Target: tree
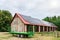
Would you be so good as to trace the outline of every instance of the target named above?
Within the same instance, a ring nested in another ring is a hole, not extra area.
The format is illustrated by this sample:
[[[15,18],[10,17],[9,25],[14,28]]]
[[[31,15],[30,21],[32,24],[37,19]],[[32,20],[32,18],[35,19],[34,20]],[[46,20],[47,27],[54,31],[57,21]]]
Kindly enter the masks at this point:
[[[51,17],[49,17],[47,18],[47,17],[43,19],[43,20],[54,23],[57,27],[58,25],[57,30],[60,31],[60,16],[57,17],[55,16]],[[45,20],[47,19],[51,19],[49,20]]]
[[[10,27],[11,19],[12,21],[12,16],[10,12],[6,10],[0,10],[0,31],[6,32],[4,31],[9,31]]]
[[[43,20],[51,22],[51,17],[47,17],[43,19]]]

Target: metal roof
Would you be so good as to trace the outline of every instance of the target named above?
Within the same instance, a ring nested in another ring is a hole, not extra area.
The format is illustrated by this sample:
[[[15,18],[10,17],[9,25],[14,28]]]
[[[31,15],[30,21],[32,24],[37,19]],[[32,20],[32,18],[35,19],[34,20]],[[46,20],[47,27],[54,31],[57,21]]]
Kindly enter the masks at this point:
[[[25,20],[32,24],[37,24],[42,25],[43,23],[39,20],[35,18],[33,18],[29,16],[21,15],[24,19]]]
[[[29,22],[30,24],[34,24],[43,25],[51,27],[56,27],[56,25],[53,25],[55,24],[42,20],[38,20],[40,19],[33,18],[29,16],[22,15],[20,14],[23,18],[25,20]]]
[[[46,26],[55,27],[56,27],[56,25],[50,22],[49,22],[42,20],[42,21]]]

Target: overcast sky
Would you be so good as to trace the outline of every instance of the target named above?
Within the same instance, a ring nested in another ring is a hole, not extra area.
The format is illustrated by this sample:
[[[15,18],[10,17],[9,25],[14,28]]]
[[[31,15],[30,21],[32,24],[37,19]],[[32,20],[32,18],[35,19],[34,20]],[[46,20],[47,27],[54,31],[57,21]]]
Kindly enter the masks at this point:
[[[47,16],[56,16],[54,15],[59,16],[60,16],[60,0],[0,0],[0,9],[3,10],[9,10],[12,14],[13,15],[17,12],[21,14],[22,14],[34,17],[35,18],[42,19],[46,17]]]

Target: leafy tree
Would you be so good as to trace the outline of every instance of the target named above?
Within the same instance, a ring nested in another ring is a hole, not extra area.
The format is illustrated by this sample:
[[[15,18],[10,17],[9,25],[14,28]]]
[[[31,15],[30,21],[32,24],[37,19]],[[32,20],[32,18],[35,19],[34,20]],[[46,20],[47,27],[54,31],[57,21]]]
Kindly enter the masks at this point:
[[[60,31],[60,16],[57,17],[55,16],[51,17],[48,17],[47,19],[47,17],[43,19],[43,20],[54,23],[57,27],[58,25],[57,30]],[[49,19],[51,20],[46,20]]]
[[[6,32],[4,31],[9,31],[10,27],[11,19],[12,21],[12,16],[10,12],[6,10],[0,10],[0,31]]]

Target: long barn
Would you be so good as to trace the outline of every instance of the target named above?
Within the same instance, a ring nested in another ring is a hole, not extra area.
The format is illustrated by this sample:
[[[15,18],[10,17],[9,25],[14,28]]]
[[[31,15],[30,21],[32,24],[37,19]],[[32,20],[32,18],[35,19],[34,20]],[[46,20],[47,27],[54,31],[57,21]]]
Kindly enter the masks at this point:
[[[20,14],[16,13],[13,18],[11,24],[11,31],[14,32],[30,32],[28,31],[37,32],[46,32],[55,31],[57,27],[57,26],[52,23],[45,21],[34,18],[30,17],[31,16],[27,16]]]

